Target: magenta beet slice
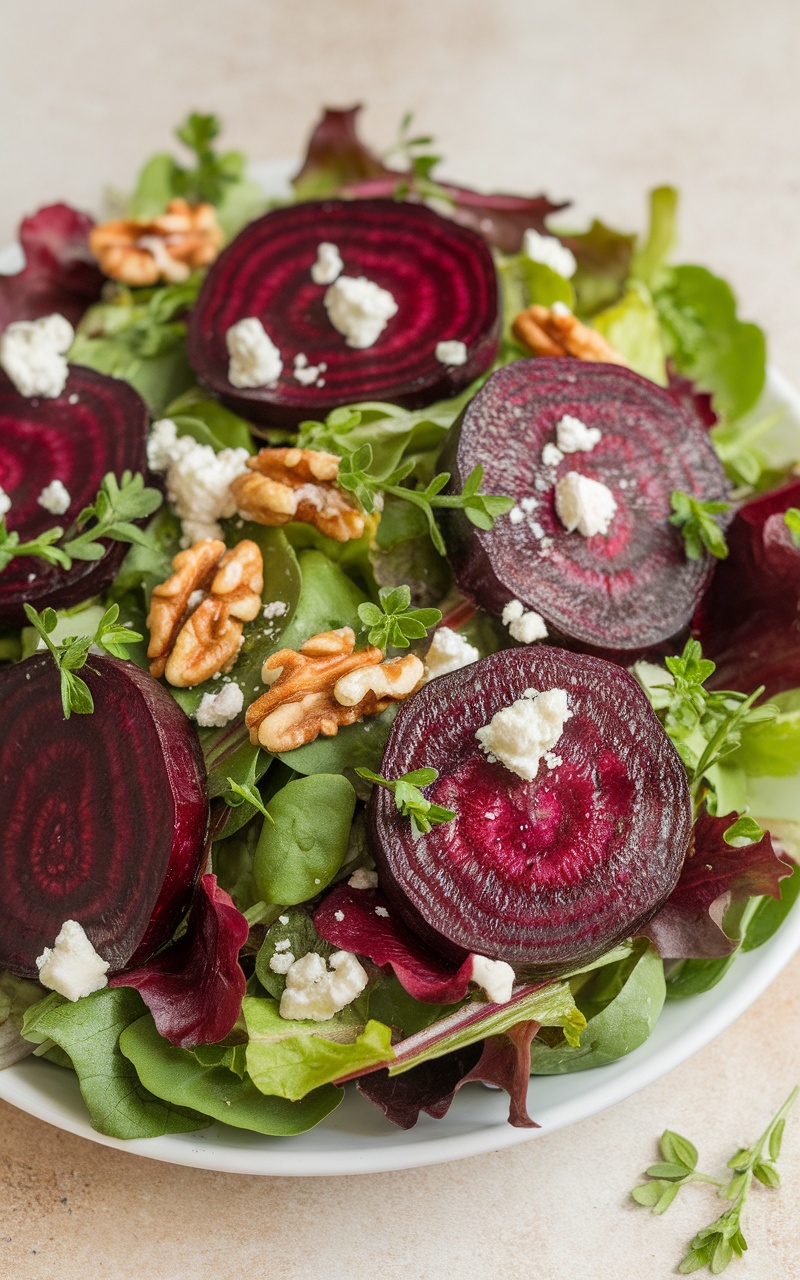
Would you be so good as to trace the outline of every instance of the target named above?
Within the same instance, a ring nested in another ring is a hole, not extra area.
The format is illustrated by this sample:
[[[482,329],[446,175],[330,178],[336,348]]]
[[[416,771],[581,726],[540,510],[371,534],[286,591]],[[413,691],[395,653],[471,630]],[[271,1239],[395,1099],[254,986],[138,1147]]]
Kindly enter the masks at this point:
[[[456,811],[457,817],[415,840],[409,820],[399,814],[387,789],[376,788],[370,803],[369,838],[382,889],[395,911],[431,946],[454,956],[473,952],[513,963],[520,976],[533,980],[551,977],[600,956],[617,942],[635,935],[665,901],[678,879],[692,834],[692,807],[684,767],[632,675],[602,658],[551,648],[520,648],[494,653],[472,666],[431,682],[401,707],[390,734],[380,771],[391,779],[424,765],[439,770],[440,777],[425,793],[434,802]],[[474,734],[500,710],[530,690],[566,689],[571,713],[555,750],[562,761],[551,770],[543,763],[530,783],[484,753]]]
[[[49,655],[37,655],[0,672],[0,902],[0,968],[25,977],[37,977],[36,957],[52,943],[66,919],[78,920],[114,974],[132,962],[144,961],[171,937],[188,905],[203,853],[208,817],[205,770],[197,733],[188,718],[158,682],[131,663],[95,656],[81,672],[94,698],[94,713],[62,718],[59,674]]]
[[[520,359],[494,373],[467,407],[447,443],[441,465],[453,473],[452,487],[459,487],[477,464],[484,465],[484,492],[514,496],[517,505],[533,497],[538,505],[517,524],[510,515],[499,518],[490,532],[476,529],[461,512],[445,512],[444,534],[459,586],[485,609],[498,615],[513,598],[544,617],[552,640],[622,656],[641,653],[676,635],[687,625],[713,570],[711,556],[689,561],[680,532],[669,524],[672,490],[682,490],[704,501],[725,499],[730,489],[704,426],[675,402],[670,393],[627,369],[560,358]],[[555,482],[574,470],[609,487],[618,507],[607,534],[588,537],[565,529],[555,510]],[[556,439],[556,424],[568,414],[601,431],[601,439],[591,451],[567,454],[554,469],[542,465],[542,447]]]
[[[305,418],[323,418],[334,406],[376,399],[415,408],[456,393],[489,367],[497,351],[499,326],[497,278],[491,255],[481,237],[420,205],[379,199],[312,202],[278,209],[251,223],[211,267],[189,322],[189,359],[199,379],[221,396],[225,403],[256,422],[292,426]],[[399,309],[372,347],[353,350],[330,322],[323,301],[328,286],[313,283],[310,272],[321,242],[337,244],[347,277],[363,276],[391,292]],[[275,386],[237,390],[228,380],[227,330],[245,317],[257,317],[281,353],[284,368]],[[325,362],[324,385],[303,386],[294,376],[294,356],[303,353],[312,367]],[[435,358],[436,344],[445,339],[463,342],[467,348],[466,364],[446,367]]]
[[[149,419],[144,401],[129,384],[80,366],[71,366],[65,389],[58,398],[27,398],[20,395],[4,374],[0,373],[0,485],[12,502],[6,520],[8,529],[18,531],[21,541],[30,541],[57,524],[66,530],[84,507],[94,501],[105,473],[142,472],[146,466],[146,441]],[[38,608],[72,606],[105,589],[116,574],[128,548],[123,543],[111,543],[102,561],[78,561],[68,570],[27,556],[12,560],[0,574],[0,625],[21,625],[25,620],[23,605],[26,601]],[[54,515],[36,501],[43,489],[55,479],[61,480],[72,498],[65,515]]]

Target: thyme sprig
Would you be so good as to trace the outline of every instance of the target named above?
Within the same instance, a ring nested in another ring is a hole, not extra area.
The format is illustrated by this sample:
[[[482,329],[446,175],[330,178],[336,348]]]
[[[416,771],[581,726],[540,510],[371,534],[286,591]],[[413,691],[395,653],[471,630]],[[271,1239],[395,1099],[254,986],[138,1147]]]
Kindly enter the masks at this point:
[[[52,608],[47,608],[40,614],[26,602],[24,609],[28,620],[35,629],[55,662],[60,674],[62,707],[65,719],[69,719],[72,713],[89,714],[94,710],[93,698],[86,682],[75,673],[86,665],[93,645],[119,658],[126,658],[127,647],[144,639],[141,634],[125,626],[118,624],[119,606],[115,604],[109,607],[103,615],[93,635],[69,636],[61,641],[53,641],[52,634],[58,623],[58,616]]]

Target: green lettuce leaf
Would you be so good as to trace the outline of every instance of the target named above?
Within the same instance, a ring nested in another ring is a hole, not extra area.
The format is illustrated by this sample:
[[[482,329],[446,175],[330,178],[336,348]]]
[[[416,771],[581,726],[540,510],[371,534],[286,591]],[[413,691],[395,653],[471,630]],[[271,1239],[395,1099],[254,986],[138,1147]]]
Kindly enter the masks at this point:
[[[779,707],[778,717],[768,723],[745,726],[742,732],[741,746],[729,757],[729,763],[742,769],[751,776],[792,776],[800,770],[800,688],[773,695],[770,700]]]
[[[273,820],[264,822],[254,860],[254,878],[261,899],[266,903],[294,905],[315,897],[330,883],[344,861],[357,796],[350,782],[340,774],[324,774],[320,773],[296,779],[276,793],[266,806]]]
[[[645,285],[634,280],[629,285],[623,297],[609,308],[594,316],[592,326],[601,332],[616,350],[625,356],[632,368],[641,375],[662,386],[667,383],[665,352],[657,313],[650,294]]]
[[[252,454],[255,450],[249,423],[223,406],[217,401],[208,398],[200,388],[193,387],[165,407],[164,416],[172,419],[176,425],[178,436],[189,435],[200,443],[209,445],[217,452],[225,448],[243,448]]]
[[[27,1056],[32,1050],[31,1044],[21,1034],[24,1017],[28,1009],[42,999],[42,990],[39,984],[22,979],[6,971],[0,971],[0,1069],[9,1066]]]
[[[650,220],[647,235],[637,246],[631,264],[631,275],[652,290],[662,282],[667,262],[677,240],[677,216],[679,195],[675,187],[663,186],[650,191]]]

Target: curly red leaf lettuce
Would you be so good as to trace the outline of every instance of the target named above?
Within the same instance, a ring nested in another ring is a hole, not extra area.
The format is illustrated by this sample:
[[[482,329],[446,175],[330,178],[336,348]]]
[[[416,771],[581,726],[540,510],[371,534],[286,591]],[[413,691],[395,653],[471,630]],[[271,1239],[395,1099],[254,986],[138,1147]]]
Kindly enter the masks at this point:
[[[21,222],[19,239],[26,258],[24,269],[13,275],[0,275],[0,332],[12,321],[35,319],[58,311],[75,325],[89,306],[99,298],[104,279],[89,249],[88,234],[95,222],[87,215],[59,202],[41,209]]]
[[[787,509],[800,505],[800,479],[744,504],[727,530],[729,557],[718,564],[710,586],[694,618],[693,631],[702,644],[704,654],[718,665],[709,683],[718,688],[734,688],[748,693],[764,684],[767,697],[800,686],[800,548],[795,545],[784,518]]]
[[[707,959],[723,957],[735,950],[739,943],[726,935],[721,925],[731,902],[761,895],[780,898],[780,881],[791,874],[793,868],[778,857],[768,832],[759,841],[740,846],[726,844],[724,834],[739,817],[734,812],[724,817],[714,817],[704,809],[696,821],[693,853],[686,859],[678,884],[661,910],[649,923],[644,932],[655,944],[664,959]]]
[[[226,1038],[240,1014],[246,981],[237,957],[248,936],[248,924],[227,893],[218,886],[215,874],[206,874],[198,881],[186,932],[178,941],[142,966],[111,978],[110,986],[136,987],[150,1010],[159,1034],[179,1048],[192,1048],[199,1044],[212,1044]]]

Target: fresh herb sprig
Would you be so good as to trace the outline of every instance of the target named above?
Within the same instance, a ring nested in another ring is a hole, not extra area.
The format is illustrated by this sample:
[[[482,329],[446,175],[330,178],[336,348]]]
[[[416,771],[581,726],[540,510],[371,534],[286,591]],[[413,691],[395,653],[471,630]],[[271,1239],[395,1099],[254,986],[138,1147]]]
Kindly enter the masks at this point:
[[[784,521],[790,532],[793,542],[796,547],[800,547],[800,508],[791,507],[784,513]]]
[[[672,679],[662,684],[649,686],[648,693],[652,704],[686,767],[696,808],[705,800],[713,812],[716,791],[707,776],[709,770],[739,748],[743,727],[773,720],[779,711],[775,704],[754,705],[765,690],[763,685],[748,696],[736,691],[710,691],[703,687],[715,670],[715,663],[703,657],[701,645],[690,638],[680,656],[666,658],[665,663]]]
[[[410,772],[393,781],[362,767],[357,767],[356,772],[364,779],[389,790],[394,796],[396,807],[401,814],[410,818],[414,838],[430,832],[432,825],[450,822],[456,815],[455,811],[434,804],[425,797],[421,788],[432,784],[439,776],[437,770],[424,767]]]
[[[443,495],[442,491],[450,481],[450,473],[444,472],[435,475],[426,488],[419,490],[403,487],[402,482],[409,476],[415,465],[413,459],[408,459],[385,479],[380,479],[369,473],[374,453],[370,444],[364,444],[354,452],[345,455],[341,460],[338,476],[338,485],[354,495],[366,513],[371,513],[376,509],[378,494],[388,494],[412,504],[419,508],[425,515],[430,536],[436,550],[442,555],[446,555],[446,548],[434,514],[435,509],[458,509],[463,511],[472,524],[483,530],[490,530],[496,518],[510,510],[514,504],[513,498],[496,495],[486,495],[479,492],[483,477],[483,466],[477,465],[467,478],[460,494]]]
[[[4,520],[0,521],[0,572],[17,556],[33,556],[69,570],[74,561],[96,561],[102,558],[106,550],[100,539],[107,539],[149,547],[154,545],[148,534],[132,522],[152,514],[162,504],[162,495],[157,489],[145,487],[142,474],[125,471],[119,480],[111,473],[105,474],[95,501],[80,512],[71,535],[64,540],[64,528],[56,525],[29,542],[21,543],[17,532],[7,530]]]
[[[242,152],[232,151],[219,154],[212,145],[222,130],[217,115],[192,112],[175,131],[178,138],[194,154],[195,162],[192,168],[176,167],[174,181],[177,194],[181,195],[190,203],[207,202],[215,205],[220,202],[228,186],[241,180],[244,172],[245,161]]]
[[[717,559],[727,559],[728,548],[724,533],[718,522],[714,517],[729,510],[731,504],[723,501],[702,502],[688,494],[675,489],[671,496],[672,514],[669,518],[670,522],[681,530],[684,538],[686,553],[689,559],[696,560],[700,559],[704,549]]]
[[[425,638],[428,630],[441,620],[442,615],[440,610],[433,608],[411,609],[411,590],[406,584],[392,588],[380,588],[379,593],[379,604],[368,602],[358,606],[358,614],[361,621],[368,630],[368,643],[385,651],[389,648],[408,648],[412,640]]]
[[[399,158],[407,168],[407,176],[401,176],[393,194],[397,200],[405,199],[411,191],[424,199],[438,199],[453,204],[453,196],[432,177],[432,172],[443,158],[430,149],[436,144],[434,138],[430,135],[412,133],[414,114],[409,111],[402,117],[396,142],[384,155],[384,160]]]
[[[645,1172],[650,1181],[637,1186],[632,1193],[633,1200],[657,1214],[665,1212],[683,1187],[691,1183],[703,1182],[716,1186],[720,1197],[733,1202],[717,1219],[696,1234],[677,1269],[680,1274],[689,1274],[707,1266],[712,1274],[720,1274],[736,1256],[741,1257],[748,1246],[742,1230],[743,1214],[754,1179],[769,1188],[776,1188],[781,1181],[775,1163],[779,1155],[787,1117],[800,1092],[800,1085],[794,1089],[756,1143],[751,1148],[740,1148],[727,1164],[734,1176],[724,1181],[696,1171],[698,1153],[692,1142],[669,1130],[665,1131],[659,1142],[663,1161],[650,1166]]]
[[[28,620],[38,633],[53,658],[60,673],[62,705],[65,719],[69,719],[72,713],[89,714],[94,710],[93,698],[86,682],[74,673],[86,665],[92,645],[98,647],[119,658],[126,658],[127,647],[144,639],[141,634],[125,626],[118,624],[119,606],[115,604],[109,607],[103,615],[94,634],[90,636],[69,636],[58,643],[51,638],[58,622],[58,616],[52,608],[47,608],[40,614],[26,602],[24,609]]]
[[[242,784],[238,783],[232,778],[228,776],[227,780],[229,791],[224,794],[225,803],[231,808],[235,808],[245,803],[249,803],[269,821],[274,826],[274,819],[267,809],[261,796],[256,787],[248,782]]]

